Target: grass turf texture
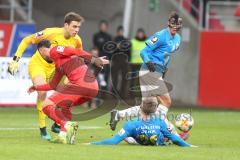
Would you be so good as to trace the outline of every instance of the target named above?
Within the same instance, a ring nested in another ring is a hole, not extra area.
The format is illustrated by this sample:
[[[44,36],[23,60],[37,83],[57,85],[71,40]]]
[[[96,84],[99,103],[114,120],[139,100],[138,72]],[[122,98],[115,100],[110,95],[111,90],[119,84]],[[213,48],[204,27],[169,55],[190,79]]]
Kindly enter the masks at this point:
[[[133,146],[129,145],[124,142],[116,146],[105,146],[83,145],[83,143],[100,140],[111,136],[116,133],[110,130],[108,125],[109,115],[105,115],[99,118],[84,122],[80,122],[80,128],[78,132],[76,145],[71,145],[53,144],[41,139],[39,135],[39,130],[37,124],[37,113],[35,108],[9,108],[0,108],[0,160],[6,159],[11,160],[15,159],[24,160],[34,159],[35,160],[51,159],[64,160],[68,159],[75,160],[90,160],[94,159],[105,160],[126,160],[153,159],[176,160],[235,160],[239,160],[240,154],[240,139],[238,134],[240,133],[240,121],[239,117],[240,113],[236,111],[222,111],[193,109],[192,113],[195,123],[191,132],[191,136],[188,142],[195,145],[200,146],[197,148],[183,148],[173,145],[165,147],[141,146]],[[187,109],[175,109],[172,107],[171,112],[176,113],[187,112]],[[49,119],[48,124],[49,128],[52,123]],[[118,126],[117,131],[122,125],[122,121]],[[55,136],[52,132],[51,136]]]

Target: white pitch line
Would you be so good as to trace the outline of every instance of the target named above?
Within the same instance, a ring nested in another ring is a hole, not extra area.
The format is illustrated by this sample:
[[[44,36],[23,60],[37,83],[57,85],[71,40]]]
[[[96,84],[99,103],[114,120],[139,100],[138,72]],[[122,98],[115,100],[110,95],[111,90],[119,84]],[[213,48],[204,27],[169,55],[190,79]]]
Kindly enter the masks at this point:
[[[104,127],[96,126],[82,126],[80,124],[78,128],[81,129],[102,129]]]
[[[104,127],[96,126],[80,126],[77,128],[82,129],[102,129]]]
[[[0,128],[0,131],[4,131],[19,130],[37,130],[40,128]],[[96,126],[79,126],[79,129],[100,129],[104,127]]]
[[[0,128],[0,131],[4,131],[17,130],[35,130],[39,128]]]

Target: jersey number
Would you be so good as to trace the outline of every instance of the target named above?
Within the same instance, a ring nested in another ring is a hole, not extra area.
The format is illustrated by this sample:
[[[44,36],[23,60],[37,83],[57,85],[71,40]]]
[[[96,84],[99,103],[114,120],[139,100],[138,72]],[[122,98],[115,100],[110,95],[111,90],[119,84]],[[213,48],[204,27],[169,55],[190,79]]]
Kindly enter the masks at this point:
[[[157,135],[153,135],[150,137],[146,136],[148,135],[142,134],[140,135],[139,136],[139,140],[145,145],[158,145],[158,140]]]

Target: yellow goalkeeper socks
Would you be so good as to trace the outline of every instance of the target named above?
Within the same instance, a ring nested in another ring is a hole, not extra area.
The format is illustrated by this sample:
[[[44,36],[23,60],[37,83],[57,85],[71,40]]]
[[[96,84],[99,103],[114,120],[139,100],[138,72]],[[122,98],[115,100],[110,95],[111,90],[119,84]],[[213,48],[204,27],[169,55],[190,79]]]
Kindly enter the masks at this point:
[[[42,128],[46,127],[46,116],[42,110],[43,101],[38,100],[37,103],[37,107],[39,114],[39,127]]]

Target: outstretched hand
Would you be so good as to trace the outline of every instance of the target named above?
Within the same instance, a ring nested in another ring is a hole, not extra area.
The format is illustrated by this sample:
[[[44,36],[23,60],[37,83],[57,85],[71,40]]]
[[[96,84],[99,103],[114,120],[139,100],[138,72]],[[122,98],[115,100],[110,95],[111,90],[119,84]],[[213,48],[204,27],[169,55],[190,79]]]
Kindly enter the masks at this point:
[[[91,143],[82,143],[82,145],[91,145]]]
[[[195,145],[190,145],[190,147],[197,148],[199,147]]]
[[[102,56],[104,57],[99,57],[95,58],[94,63],[96,66],[101,68],[102,66],[103,68],[103,65],[109,64],[109,60],[106,59],[106,56]]]
[[[155,70],[155,66],[153,62],[150,61],[146,63],[147,66],[150,72],[155,72],[156,68]]]
[[[34,86],[32,86],[28,89],[27,93],[28,91],[28,94],[30,94],[36,90]]]

